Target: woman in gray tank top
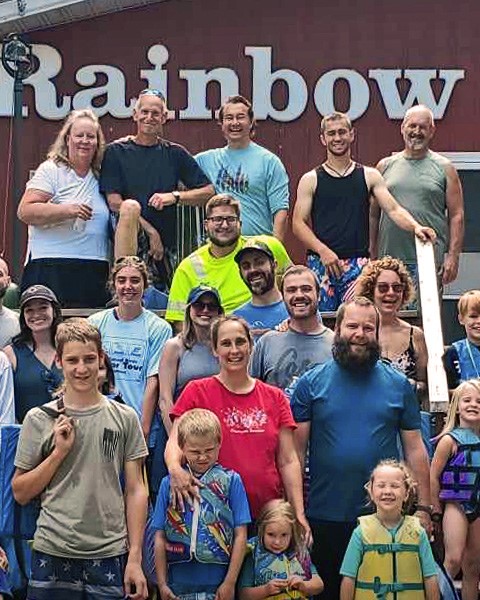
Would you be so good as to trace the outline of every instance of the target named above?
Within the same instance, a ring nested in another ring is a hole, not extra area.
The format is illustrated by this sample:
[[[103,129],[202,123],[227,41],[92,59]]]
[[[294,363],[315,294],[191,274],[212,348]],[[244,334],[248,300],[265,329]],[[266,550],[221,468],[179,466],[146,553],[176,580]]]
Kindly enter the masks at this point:
[[[184,323],[182,332],[166,342],[159,368],[159,400],[163,423],[167,432],[171,430],[170,410],[183,388],[189,381],[218,374],[219,370],[218,358],[213,355],[211,346],[210,327],[213,321],[219,316],[224,314],[218,291],[211,286],[201,285],[192,289],[188,297]]]

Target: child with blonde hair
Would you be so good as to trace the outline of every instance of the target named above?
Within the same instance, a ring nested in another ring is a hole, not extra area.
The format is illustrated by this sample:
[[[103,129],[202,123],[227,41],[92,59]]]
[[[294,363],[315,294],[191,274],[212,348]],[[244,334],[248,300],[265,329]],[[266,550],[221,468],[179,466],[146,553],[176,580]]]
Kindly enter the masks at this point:
[[[455,342],[448,348],[444,360],[450,389],[457,387],[463,381],[480,377],[480,290],[471,290],[464,293],[460,298],[457,305],[458,315],[458,319],[460,323],[465,329],[466,337]]]
[[[258,535],[249,541],[249,553],[245,560],[239,580],[239,594],[241,600],[261,600],[265,598],[272,598],[276,600],[304,598],[318,594],[323,590],[323,583],[311,561],[303,540],[302,527],[296,519],[292,506],[281,498],[268,502],[263,508],[258,519]]]
[[[410,472],[404,463],[391,459],[381,461],[374,469],[369,480],[365,486],[371,502],[375,506],[376,514],[359,517],[359,524],[352,534],[340,571],[343,577],[340,594],[340,600],[440,600],[437,576],[437,567],[434,560],[427,535],[417,518],[406,514],[413,504],[416,494],[416,487]]]
[[[247,527],[251,519],[245,488],[238,473],[224,468],[217,462],[221,443],[221,425],[216,415],[209,410],[197,408],[186,412],[178,420],[178,444],[182,451],[186,464],[185,468],[199,481],[199,497],[194,500],[193,507],[187,504],[183,507],[176,506],[170,493],[170,476],[166,476],[161,483],[153,518],[153,527],[157,530],[155,536],[155,561],[158,587],[162,600],[186,599],[191,600],[200,594],[203,600],[233,600],[236,582],[242,563],[246,545]]]
[[[431,466],[431,490],[434,513],[432,518],[438,522],[442,521],[445,550],[444,564],[447,571],[454,578],[461,569],[463,574],[462,593],[462,600],[477,600],[480,575],[480,565],[478,559],[480,549],[480,379],[473,379],[464,382],[454,391],[444,428],[440,434]],[[442,503],[444,504],[443,521],[442,520]]]

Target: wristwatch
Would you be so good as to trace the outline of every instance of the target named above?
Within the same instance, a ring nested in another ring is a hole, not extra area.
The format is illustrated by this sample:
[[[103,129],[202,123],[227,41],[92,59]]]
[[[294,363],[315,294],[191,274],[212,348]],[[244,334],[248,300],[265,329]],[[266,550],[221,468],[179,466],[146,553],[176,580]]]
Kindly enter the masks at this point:
[[[178,204],[180,201],[180,192],[178,191],[171,191],[172,194],[175,199],[175,203],[173,204]]]

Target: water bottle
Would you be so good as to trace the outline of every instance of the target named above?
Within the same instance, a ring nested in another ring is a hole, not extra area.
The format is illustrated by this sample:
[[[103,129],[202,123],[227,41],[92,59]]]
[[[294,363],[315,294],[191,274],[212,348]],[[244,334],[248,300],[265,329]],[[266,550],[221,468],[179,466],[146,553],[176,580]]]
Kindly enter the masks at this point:
[[[79,217],[77,217],[74,222],[73,225],[73,230],[77,232],[83,232],[85,229],[87,222]],[[90,196],[89,196],[81,203],[89,206],[93,205],[92,204],[92,200]]]

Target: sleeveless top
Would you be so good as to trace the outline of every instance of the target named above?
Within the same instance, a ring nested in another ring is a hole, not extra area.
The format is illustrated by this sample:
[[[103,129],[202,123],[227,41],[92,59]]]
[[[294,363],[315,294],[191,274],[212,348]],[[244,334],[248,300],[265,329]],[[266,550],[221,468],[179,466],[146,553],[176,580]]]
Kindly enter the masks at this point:
[[[213,354],[211,350],[207,345],[198,342],[193,345],[191,349],[186,349],[181,356],[179,361],[176,382],[175,397],[176,399],[184,387],[189,381],[218,374],[220,370],[218,360]]]
[[[256,537],[248,540],[247,551],[251,551],[253,555],[254,577],[254,583],[256,587],[266,584],[273,579],[286,579],[295,575],[299,576],[303,579],[308,580],[312,578],[311,565],[311,560],[307,551],[303,557],[298,553],[292,550],[288,550],[280,553],[274,553],[265,549],[262,542]],[[304,599],[308,598],[298,590],[291,589],[269,596],[269,600],[281,600]]]
[[[457,444],[457,451],[449,460],[442,473],[440,481],[440,491],[439,498],[444,501],[469,502],[478,502],[480,495],[480,437],[474,432],[467,428],[457,427],[445,434],[450,436]]]
[[[470,343],[468,339],[464,338],[453,343],[452,345],[455,349],[457,353],[461,377],[461,381],[465,381],[474,378],[478,378],[480,373],[480,351],[478,347]]]
[[[421,525],[417,518],[412,516],[405,516],[403,522],[394,534],[383,526],[375,515],[370,515],[359,518],[363,544],[363,558],[358,570],[355,586],[355,600],[391,600],[425,600],[422,567],[420,557],[420,541]]]
[[[17,422],[22,423],[28,410],[34,407],[40,406],[52,400],[55,391],[63,381],[63,375],[54,362],[50,368],[46,367],[35,355],[33,351],[24,343],[18,344],[13,344],[12,348],[16,358],[17,364],[14,374],[15,414]]]
[[[446,214],[446,190],[447,180],[445,172],[444,161],[437,153],[430,151],[423,159],[413,159],[405,158],[401,152],[388,159],[383,175],[389,190],[399,204],[409,212],[418,222],[433,228],[437,234],[437,240],[434,246],[435,260],[438,267],[442,264],[448,241],[448,226]],[[404,261],[416,263],[416,251],[414,237],[412,233],[401,229],[382,211],[379,224],[378,256],[390,255],[399,258]]]
[[[405,374],[407,378],[415,380],[417,376],[416,365],[416,361],[417,359],[413,342],[413,327],[410,328],[409,345],[405,350],[396,357],[387,360],[389,360],[393,367]]]
[[[366,183],[364,166],[356,163],[354,169],[349,175],[342,177],[335,177],[331,175],[321,166],[316,169],[317,184],[313,197],[311,217],[313,231],[320,241],[324,243],[342,259],[369,256],[369,222],[370,194]]]
[[[224,468],[217,463],[200,477],[203,487],[199,487],[200,501],[195,500],[192,511],[188,505],[184,512],[170,504],[167,510],[165,525],[166,549],[168,563],[187,562],[194,559],[200,562],[213,564],[229,564],[233,542],[234,526],[233,512],[230,505],[230,490],[233,478],[234,472]]]

